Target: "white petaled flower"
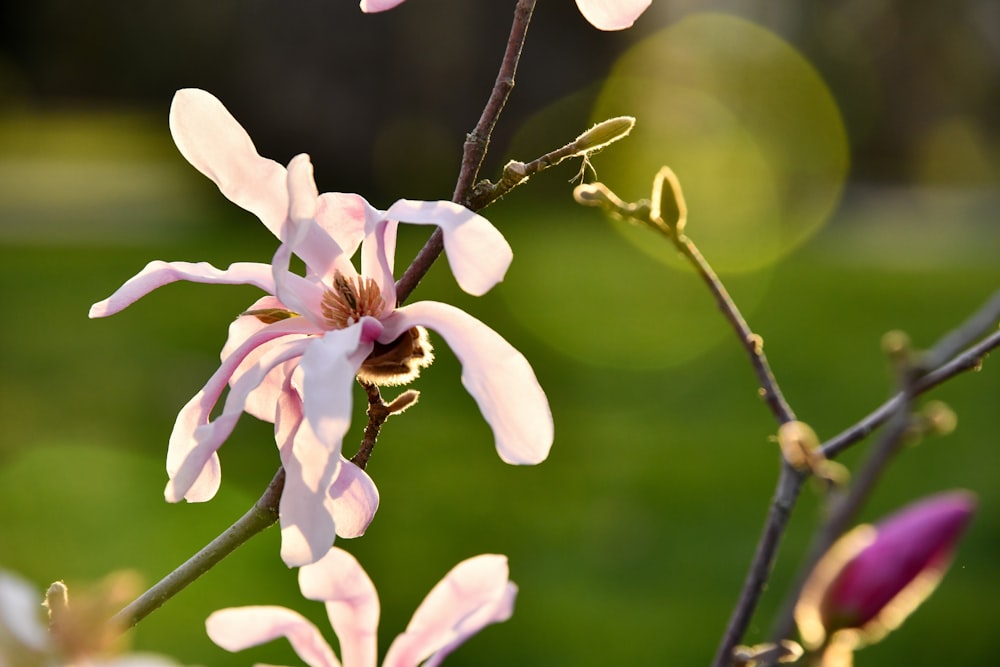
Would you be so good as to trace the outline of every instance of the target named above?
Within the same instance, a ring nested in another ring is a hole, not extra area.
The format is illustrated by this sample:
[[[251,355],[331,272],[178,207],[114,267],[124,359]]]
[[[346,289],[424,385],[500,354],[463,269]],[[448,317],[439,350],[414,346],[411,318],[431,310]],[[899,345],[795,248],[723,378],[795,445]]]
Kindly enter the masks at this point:
[[[632,26],[635,21],[651,4],[651,0],[575,0],[582,15],[596,28],[607,31],[623,30]],[[370,13],[383,12],[401,4],[406,0],[360,0],[360,6],[363,12]]]
[[[338,639],[341,656],[339,660],[316,626],[295,611],[276,606],[257,606],[225,609],[214,612],[206,621],[206,629],[211,639],[221,647],[233,652],[285,637],[301,660],[312,667],[377,667],[377,633],[380,611],[376,588],[353,555],[334,547],[321,560],[301,568],[299,572],[300,589],[305,597],[324,602],[331,625]],[[486,554],[467,559],[454,567],[430,592],[415,612],[405,631],[392,642],[382,663],[383,667],[435,667],[458,646],[487,625],[506,621],[512,614],[517,588],[509,579],[507,559],[501,555]]]
[[[38,589],[15,574],[0,569],[0,667],[179,667],[172,659],[157,654],[123,651],[120,628],[109,622],[110,613],[122,604],[113,588],[86,592],[70,601],[66,587],[61,582],[53,583],[45,600]],[[53,609],[50,604],[56,596],[61,597],[58,609]],[[49,618],[44,611],[49,606]]]
[[[351,418],[354,377],[378,384],[409,382],[431,359],[425,328],[439,333],[462,363],[462,381],[492,428],[499,457],[511,464],[534,464],[546,459],[554,435],[547,399],[526,359],[496,332],[456,307],[428,300],[398,307],[392,272],[398,222],[437,226],[442,230],[447,260],[458,283],[468,294],[482,295],[502,279],[513,255],[508,243],[486,219],[455,203],[400,200],[382,212],[355,194],[317,192],[308,155],[298,155],[286,168],[258,155],[247,133],[216,98],[204,91],[189,88],[175,94],[170,117],[173,138],[187,160],[216,183],[227,198],[256,215],[282,241],[271,264],[235,263],[223,270],[206,263],[154,261],[89,312],[92,318],[114,314],[160,286],[180,280],[206,283],[255,285],[267,293],[234,321],[222,353],[222,363],[204,387],[180,411],[168,444],[166,500],[206,501],[216,495],[221,479],[218,451],[244,411],[273,424],[286,479],[279,510],[283,558],[290,567],[310,563],[326,553],[335,536],[350,537],[362,534],[378,508],[378,490],[365,472],[342,457],[341,444]],[[294,253],[306,264],[306,275],[291,273],[288,262]],[[212,419],[212,411],[229,387],[221,413]],[[356,270],[350,259],[360,247],[361,271]]]

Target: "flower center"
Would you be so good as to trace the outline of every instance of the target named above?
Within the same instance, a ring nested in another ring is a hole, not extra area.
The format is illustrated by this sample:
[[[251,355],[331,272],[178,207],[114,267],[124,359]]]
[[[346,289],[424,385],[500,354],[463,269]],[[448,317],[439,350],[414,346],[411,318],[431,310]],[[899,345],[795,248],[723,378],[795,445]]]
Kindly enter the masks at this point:
[[[348,278],[337,270],[333,279],[333,289],[328,289],[323,295],[321,302],[321,313],[332,329],[343,329],[357,322],[364,316],[379,318],[385,309],[385,304],[378,287],[373,279],[360,276]]]

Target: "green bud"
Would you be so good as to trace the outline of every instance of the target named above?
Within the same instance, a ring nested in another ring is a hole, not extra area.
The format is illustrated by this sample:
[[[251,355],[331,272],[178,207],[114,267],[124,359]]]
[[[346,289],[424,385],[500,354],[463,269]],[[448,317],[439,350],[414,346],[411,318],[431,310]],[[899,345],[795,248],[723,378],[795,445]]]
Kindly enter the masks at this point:
[[[628,135],[634,127],[636,119],[630,116],[622,116],[601,121],[585,132],[578,136],[574,143],[577,154],[587,154],[598,151]]]

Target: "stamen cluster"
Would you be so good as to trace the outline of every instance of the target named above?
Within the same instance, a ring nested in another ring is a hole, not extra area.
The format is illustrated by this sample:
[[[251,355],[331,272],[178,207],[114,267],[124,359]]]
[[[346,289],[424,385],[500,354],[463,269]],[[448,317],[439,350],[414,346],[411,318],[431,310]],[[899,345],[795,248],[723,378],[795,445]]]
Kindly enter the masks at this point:
[[[333,277],[333,288],[325,292],[321,301],[321,311],[326,321],[332,329],[343,329],[357,322],[364,316],[379,318],[385,309],[385,304],[377,284],[373,279],[361,276],[345,277],[339,270]]]

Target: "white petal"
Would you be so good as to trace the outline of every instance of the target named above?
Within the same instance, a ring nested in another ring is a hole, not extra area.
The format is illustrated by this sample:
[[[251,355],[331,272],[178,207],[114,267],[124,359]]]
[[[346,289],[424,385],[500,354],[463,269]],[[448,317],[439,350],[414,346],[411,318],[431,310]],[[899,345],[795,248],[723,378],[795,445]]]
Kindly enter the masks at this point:
[[[377,659],[377,631],[380,609],[376,589],[368,576],[354,557],[345,551],[334,547],[320,560],[299,570],[299,582],[302,593],[307,599],[324,601],[331,624],[338,638],[344,663],[350,667],[374,667]]]
[[[328,551],[336,536],[336,528],[332,500],[329,495],[329,489],[341,463],[339,456],[331,454],[329,446],[314,439],[314,433],[308,428],[302,428],[303,418],[301,402],[297,392],[291,387],[292,377],[288,376],[279,398],[275,434],[286,478],[279,509],[279,519],[281,530],[281,558],[290,568],[315,562]]]
[[[480,555],[459,563],[432,590],[417,609],[405,632],[394,641],[387,653],[382,667],[414,667],[433,655],[429,664],[436,664],[467,638],[489,624],[507,620],[512,613],[516,587],[510,582],[506,557],[501,555]]]
[[[459,309],[443,303],[423,301],[400,308],[383,322],[386,327],[380,340],[388,342],[414,325],[421,325],[440,333],[462,364],[462,383],[476,401],[484,417],[493,429],[498,453],[505,462],[515,464],[536,464],[547,458],[553,438],[552,417],[546,397],[526,359],[495,331]]]
[[[578,7],[585,18],[593,25],[599,29],[607,31],[622,30],[631,27],[634,22],[651,4],[651,0],[577,0]]]
[[[26,581],[17,576],[0,570],[0,636],[6,635],[5,641],[13,640],[28,648],[40,651],[49,645],[49,632],[42,621],[42,594]],[[0,663],[3,656],[0,651]]]
[[[298,613],[279,606],[249,606],[218,610],[210,615],[206,621],[206,631],[213,642],[232,653],[265,643],[284,636],[302,660],[311,667],[341,667],[340,663],[316,627]]]
[[[197,89],[182,89],[175,94],[170,111],[170,127],[175,142],[182,155],[197,169],[216,183],[222,193],[232,202],[253,213],[278,237],[288,212],[288,203],[285,182],[285,169],[279,164],[258,154],[249,136],[218,99],[205,91]]]
[[[181,280],[203,283],[218,284],[244,284],[253,285],[273,295],[275,288],[270,265],[255,263],[235,263],[225,270],[220,270],[208,263],[170,262],[154,260],[126,282],[114,293],[106,299],[93,305],[89,313],[90,318],[104,317],[117,313],[157,288]]]
[[[241,377],[246,379],[241,382],[235,375],[246,356],[257,347],[286,335],[303,333],[302,327],[309,324],[297,318],[279,321],[251,337],[228,357],[224,361],[202,389],[183,407],[178,415],[169,441],[167,457],[167,469],[171,479],[165,491],[165,497],[170,502],[178,502],[182,497],[192,502],[204,501],[214,497],[219,485],[219,466],[216,451],[234,427],[247,392],[260,383],[273,366],[303,352],[302,348],[311,341],[295,337],[286,345],[275,345],[269,351],[271,365],[266,368],[251,368]],[[215,422],[209,422],[210,414],[230,379],[234,381],[234,388],[227,399],[226,408]],[[239,382],[239,391],[235,386]]]
[[[378,509],[379,501],[379,493],[373,481],[367,473],[349,460],[342,458],[340,467],[329,493],[333,506],[333,513],[336,520],[337,535],[344,538],[354,538],[363,535]]]
[[[331,284],[334,273],[338,271],[347,275],[355,274],[349,255],[345,253],[332,235],[316,221],[319,199],[313,176],[313,169],[308,155],[300,154],[291,161],[288,172],[288,187],[290,203],[289,217],[282,237],[290,246],[292,252],[304,260],[308,269],[326,284]],[[351,241],[352,229],[348,226],[343,235]]]
[[[445,201],[432,202],[405,200],[399,200],[386,211],[387,218],[413,224],[431,224],[439,226],[443,233],[444,244],[449,264],[457,282],[464,291],[477,296],[482,295],[503,279],[513,257],[512,250],[501,233],[486,219],[458,204]]]

